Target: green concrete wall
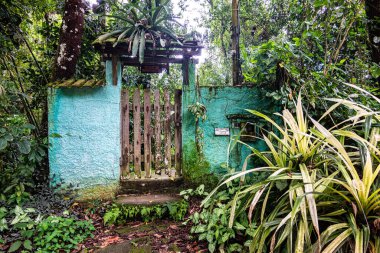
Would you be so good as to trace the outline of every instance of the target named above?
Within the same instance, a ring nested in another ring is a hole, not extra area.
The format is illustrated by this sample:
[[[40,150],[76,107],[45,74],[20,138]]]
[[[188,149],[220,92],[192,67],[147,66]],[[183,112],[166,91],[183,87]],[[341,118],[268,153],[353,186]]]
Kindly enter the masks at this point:
[[[116,86],[112,84],[112,61],[106,61],[106,85],[102,87],[88,88],[50,88],[48,97],[49,107],[49,154],[50,174],[56,180],[62,180],[67,184],[72,184],[81,188],[97,185],[109,185],[113,183],[118,183],[120,171],[119,165],[120,153],[120,108],[121,86],[121,64],[118,63],[118,77],[119,82]]]
[[[238,115],[245,114],[246,116],[251,115],[244,109],[252,109],[268,113],[276,111],[276,105],[269,99],[265,95],[265,91],[259,88],[243,86],[241,87],[199,87],[198,92],[195,83],[195,69],[194,64],[190,64],[189,69],[190,82],[189,86],[183,87],[183,117],[182,124],[184,153],[183,154],[184,166],[184,171],[190,171],[194,172],[193,166],[200,158],[195,159],[190,156],[194,156],[195,146],[195,118],[193,114],[188,111],[188,106],[197,102],[197,91],[199,95],[198,101],[207,107],[207,118],[204,122],[200,122],[199,127],[204,131],[204,145],[203,150],[205,162],[201,165],[195,164],[196,169],[210,172],[212,174],[223,174],[227,172],[226,164],[229,159],[229,167],[237,170],[241,169],[245,159],[250,152],[247,148],[240,144],[236,145],[232,151],[228,153],[228,148],[232,138],[240,133],[240,129],[233,127],[231,121],[226,117],[229,115]],[[230,128],[230,136],[215,136],[214,131],[215,128]],[[266,147],[262,140],[252,141],[247,143],[254,146],[263,151]],[[255,123],[253,119],[248,121]]]
[[[49,93],[49,127],[50,141],[49,157],[51,174],[59,177],[67,183],[78,184],[82,187],[119,182],[120,136],[120,118],[121,66],[119,62],[118,67],[119,82],[117,86],[112,85],[112,64],[109,60],[106,64],[106,86],[95,88],[67,88],[51,89]],[[268,113],[276,111],[276,106],[265,95],[265,91],[255,87],[196,87],[195,78],[195,63],[189,62],[189,85],[183,86],[182,102],[183,170],[185,178],[196,183],[216,183],[211,181],[218,179],[214,175],[223,174],[227,172],[226,162],[229,161],[229,167],[240,170],[245,159],[250,152],[247,148],[239,144],[229,153],[228,148],[232,138],[240,132],[239,128],[234,128],[228,116],[248,114],[244,109],[252,109]],[[196,151],[195,139],[196,133],[195,116],[187,110],[190,105],[198,101],[207,107],[207,119],[199,124],[204,134],[203,156]],[[230,128],[230,136],[215,136],[214,128]],[[266,148],[262,141],[248,142],[261,150]]]

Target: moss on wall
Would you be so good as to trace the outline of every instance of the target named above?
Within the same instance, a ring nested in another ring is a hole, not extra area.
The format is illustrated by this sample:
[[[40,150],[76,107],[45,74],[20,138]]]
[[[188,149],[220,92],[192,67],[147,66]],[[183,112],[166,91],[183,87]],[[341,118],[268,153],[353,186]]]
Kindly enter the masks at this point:
[[[100,185],[92,186],[84,188],[78,190],[77,195],[78,193],[78,197],[75,201],[82,202],[89,202],[95,200],[107,201],[115,198],[119,190],[119,184],[117,183],[111,183],[107,185]]]
[[[183,146],[183,168],[185,168],[183,172],[183,176],[188,187],[194,187],[199,185],[204,184],[207,189],[214,188],[217,184],[219,180],[219,177],[210,171],[210,164],[203,155],[198,153],[195,142],[190,142]]]

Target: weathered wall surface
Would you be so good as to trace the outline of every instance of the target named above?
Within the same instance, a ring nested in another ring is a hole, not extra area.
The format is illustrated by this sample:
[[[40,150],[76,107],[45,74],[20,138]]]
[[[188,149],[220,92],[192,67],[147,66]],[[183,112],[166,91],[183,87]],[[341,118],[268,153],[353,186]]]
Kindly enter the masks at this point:
[[[251,109],[263,112],[275,112],[276,106],[269,99],[265,97],[265,93],[261,89],[253,87],[230,87],[199,87],[198,92],[199,96],[198,101],[207,107],[207,118],[204,122],[200,122],[199,127],[203,130],[204,136],[203,140],[204,144],[203,151],[205,160],[208,162],[209,170],[212,174],[224,173],[226,169],[225,165],[229,154],[229,166],[237,170],[241,169],[245,159],[251,152],[240,143],[228,154],[228,147],[232,138],[240,133],[240,129],[233,128],[231,121],[226,116],[233,115],[250,114],[244,109]],[[184,170],[189,169],[190,164],[185,163],[190,159],[189,156],[194,155],[192,150],[195,143],[195,118],[193,114],[188,111],[188,106],[196,102],[195,72],[194,65],[190,65],[190,86],[184,87],[183,98],[183,125],[184,163]],[[230,136],[215,136],[214,128],[230,128]],[[265,144],[261,141],[247,142],[261,150],[265,149]]]
[[[50,145],[49,152],[49,156],[51,176],[55,175],[56,179],[61,178],[66,184],[70,183],[75,185],[79,184],[79,187],[86,187],[91,185],[104,184],[119,181],[120,136],[120,107],[121,77],[121,67],[119,63],[118,69],[119,81],[117,86],[112,85],[112,64],[109,60],[106,64],[107,72],[106,79],[107,83],[104,87],[90,88],[59,88],[50,90],[49,99],[49,141]]]

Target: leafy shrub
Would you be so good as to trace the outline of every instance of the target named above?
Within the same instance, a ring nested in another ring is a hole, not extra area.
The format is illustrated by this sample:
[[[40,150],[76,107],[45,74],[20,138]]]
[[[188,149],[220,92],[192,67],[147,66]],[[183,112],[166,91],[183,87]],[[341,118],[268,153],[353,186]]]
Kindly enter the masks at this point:
[[[32,250],[32,240],[34,233],[35,227],[41,220],[41,216],[36,214],[35,209],[31,208],[22,209],[20,206],[16,206],[10,213],[4,206],[0,210],[0,232],[8,232],[8,234],[15,234],[16,236],[12,238],[11,244],[8,252],[14,252],[20,250],[18,249]],[[5,237],[3,240],[0,236],[4,243],[7,242]],[[11,219],[8,218],[11,217]]]
[[[37,225],[36,230],[36,234],[34,238],[34,243],[37,249],[37,252],[62,252],[60,251],[69,252],[76,248],[79,243],[83,242],[86,238],[90,237],[95,229],[90,221],[79,221],[72,218],[67,218],[55,216],[50,216]]]
[[[148,206],[140,206],[120,205],[116,204],[112,205],[111,209],[106,212],[103,218],[104,220],[104,224],[122,224],[128,221],[139,219],[145,222],[152,221],[156,219],[160,219],[166,217],[179,221],[184,220],[186,214],[188,210],[189,205],[187,201],[183,200],[177,202],[160,205]]]
[[[15,252],[20,250],[36,252],[57,252],[61,250],[68,252],[76,247],[77,244],[92,235],[92,233],[95,229],[90,221],[78,221],[72,218],[59,217],[55,216],[50,216],[45,219],[33,208],[22,208],[17,206],[9,212],[5,207],[0,207],[0,231],[4,237],[0,237],[0,243],[11,245],[7,252]],[[62,215],[68,215],[67,210]]]
[[[238,186],[230,184],[225,190],[219,192],[205,204],[201,212],[195,212],[190,218],[194,225],[191,229],[191,233],[196,234],[199,240],[207,240],[208,244],[208,248],[210,252],[214,252],[218,248],[224,248],[224,244],[229,245],[225,248],[228,252],[239,251],[243,251],[244,237],[253,233],[255,228],[254,224],[250,224],[249,225],[246,212],[242,212],[238,214],[231,227],[229,225],[232,209],[231,205],[228,204],[230,200],[239,189]]]
[[[185,200],[189,200],[191,196],[192,197],[204,197],[208,195],[208,194],[205,190],[205,186],[204,184],[200,184],[195,190],[193,189],[187,189],[180,192],[180,194]]]
[[[0,178],[0,200],[6,201],[9,204],[16,205],[14,204],[20,205],[30,198],[30,192],[27,188],[31,189],[34,185],[33,176],[35,169],[46,155],[45,149],[46,145],[39,143],[33,138],[32,133],[34,126],[29,124],[20,116],[7,117],[0,118],[0,170],[2,174]]]
[[[287,109],[282,112],[283,127],[279,125],[269,117],[256,111],[249,111],[272,124],[278,133],[269,132],[262,137],[270,150],[263,153],[251,146],[252,154],[247,157],[247,162],[252,156],[261,159],[265,166],[250,169],[246,167],[246,161],[241,171],[230,175],[203,201],[203,217],[199,218],[207,227],[196,226],[193,231],[223,249],[229,246],[228,236],[221,240],[215,240],[205,233],[217,225],[221,225],[220,230],[228,234],[245,214],[253,229],[246,233],[246,244],[252,252],[294,252],[364,252],[377,252],[380,246],[379,227],[379,217],[380,204],[379,195],[380,152],[378,148],[378,141],[380,117],[379,113],[352,101],[337,99],[328,99],[335,103],[325,114],[324,118],[340,106],[348,107],[352,114],[349,119],[328,129],[315,120],[306,116],[299,97],[295,117]],[[250,174],[263,174],[267,176],[261,181],[250,183],[246,180]],[[220,194],[224,194],[227,190],[232,192],[225,196],[225,203],[219,200]],[[220,218],[216,223],[206,218],[213,215]],[[231,184],[240,183],[231,189]]]

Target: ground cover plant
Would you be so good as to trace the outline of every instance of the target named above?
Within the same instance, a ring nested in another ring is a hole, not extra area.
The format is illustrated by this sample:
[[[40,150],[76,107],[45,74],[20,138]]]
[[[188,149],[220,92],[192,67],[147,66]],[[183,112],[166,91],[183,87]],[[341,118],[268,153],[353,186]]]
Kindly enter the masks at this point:
[[[233,242],[239,242],[241,247],[245,246],[254,252],[282,252],[283,248],[290,252],[379,252],[379,212],[380,206],[378,177],[380,170],[378,142],[379,124],[379,113],[352,100],[328,99],[332,104],[319,121],[326,117],[339,107],[343,106],[351,110],[351,117],[327,129],[305,111],[302,105],[302,98],[298,96],[295,116],[286,109],[280,114],[283,124],[278,124],[268,116],[256,111],[249,112],[264,119],[273,126],[274,131],[265,132],[262,139],[266,142],[269,151],[261,152],[251,147],[252,154],[248,156],[241,171],[228,176],[203,202],[204,209],[203,213],[214,213],[218,211],[224,215],[223,229],[233,229],[241,225],[240,218],[246,215],[248,222],[240,228],[248,235],[240,242],[235,235],[213,243],[212,237],[207,238],[211,252],[217,247],[229,249]],[[228,190],[232,192],[231,197],[225,197],[224,208],[219,211],[219,207],[211,204],[218,201],[220,194]],[[253,157],[258,157],[266,165],[254,168],[247,168],[247,161]],[[199,221],[194,231],[202,225],[206,231],[214,226],[213,221],[205,219]],[[266,174],[264,180],[252,183],[248,182],[249,174]],[[372,97],[378,104],[379,99]]]
[[[83,242],[86,238],[91,237],[94,230],[91,220],[82,218],[71,211],[74,203],[75,193],[71,188],[51,187],[46,186],[40,187],[37,193],[23,195],[16,192],[16,196],[22,196],[22,201],[18,202],[12,202],[12,195],[3,194],[4,200],[1,201],[0,214],[0,249],[12,252],[17,252],[21,250],[24,252],[48,252],[61,250],[66,252],[75,249],[79,243]]]
[[[9,210],[4,207],[0,208],[0,230],[3,234],[0,238],[0,249],[10,252],[19,252],[20,249],[24,252],[58,252],[56,251],[70,252],[86,239],[90,237],[95,229],[90,220],[81,220],[69,214],[69,211],[65,211],[61,216],[50,215],[44,216],[32,208],[28,208],[17,206],[13,209]]]
[[[189,203],[185,200],[180,201],[171,203],[149,206],[128,205],[118,204],[113,204],[111,208],[104,214],[104,224],[115,224],[119,225],[128,222],[126,221],[141,220],[146,222],[164,218],[169,218],[176,221],[183,221],[188,211]]]

